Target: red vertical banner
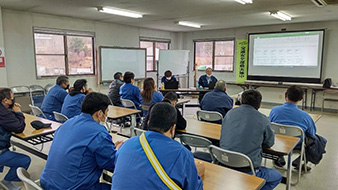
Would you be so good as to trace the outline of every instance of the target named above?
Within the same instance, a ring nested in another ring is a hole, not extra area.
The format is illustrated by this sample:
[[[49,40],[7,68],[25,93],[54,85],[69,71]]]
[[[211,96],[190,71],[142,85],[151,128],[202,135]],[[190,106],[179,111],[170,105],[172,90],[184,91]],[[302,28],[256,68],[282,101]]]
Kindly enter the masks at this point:
[[[5,67],[5,60],[4,49],[0,47],[0,67]]]

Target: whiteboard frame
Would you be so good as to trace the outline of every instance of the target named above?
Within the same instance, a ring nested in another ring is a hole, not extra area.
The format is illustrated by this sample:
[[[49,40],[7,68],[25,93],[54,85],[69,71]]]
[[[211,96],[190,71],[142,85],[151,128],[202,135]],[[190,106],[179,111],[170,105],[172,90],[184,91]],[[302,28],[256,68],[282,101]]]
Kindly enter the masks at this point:
[[[131,50],[144,50],[145,54],[145,73],[144,78],[135,78],[135,80],[142,79],[146,78],[147,76],[147,53],[146,48],[141,48],[129,47],[111,46],[100,46],[98,47],[98,51],[99,57],[98,55],[100,67],[99,71],[99,76],[100,84],[109,83],[113,81],[113,79],[111,80],[102,80],[102,57],[101,50],[104,49],[114,49]]]

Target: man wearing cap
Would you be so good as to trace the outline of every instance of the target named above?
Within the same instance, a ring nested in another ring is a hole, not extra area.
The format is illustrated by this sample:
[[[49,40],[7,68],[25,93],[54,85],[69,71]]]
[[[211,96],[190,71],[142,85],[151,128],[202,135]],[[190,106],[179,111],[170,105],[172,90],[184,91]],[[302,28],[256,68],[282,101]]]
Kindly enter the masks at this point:
[[[0,171],[3,172],[3,166],[11,167],[10,169],[5,177],[1,182],[9,189],[19,189],[21,188],[11,183],[21,181],[17,176],[16,171],[18,167],[22,167],[26,169],[29,167],[31,160],[28,156],[14,152],[9,150],[10,144],[10,139],[12,135],[12,132],[17,133],[23,133],[25,126],[25,118],[21,111],[21,106],[15,102],[14,96],[12,91],[8,88],[0,88],[0,102],[1,100],[0,107],[0,166],[1,164]]]

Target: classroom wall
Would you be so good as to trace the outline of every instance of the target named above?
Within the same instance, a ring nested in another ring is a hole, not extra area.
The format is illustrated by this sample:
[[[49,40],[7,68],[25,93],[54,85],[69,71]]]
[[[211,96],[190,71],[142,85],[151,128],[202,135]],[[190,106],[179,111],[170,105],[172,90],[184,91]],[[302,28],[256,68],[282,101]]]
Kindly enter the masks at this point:
[[[230,38],[235,38],[236,40],[247,39],[248,33],[263,32],[279,31],[283,28],[290,30],[324,29],[326,29],[325,40],[324,44],[323,67],[322,78],[324,79],[329,77],[338,82],[338,74],[337,76],[338,66],[337,62],[338,58],[337,52],[338,46],[338,21],[332,21],[328,22],[319,22],[295,24],[289,24],[265,26],[253,27],[246,27],[230,29],[212,30],[183,33],[183,42],[182,49],[188,49],[192,52],[190,56],[190,68],[193,69],[194,59],[194,49],[193,40],[201,39]],[[263,95],[263,101],[267,102],[280,103],[284,103],[284,97],[285,89],[259,88]],[[214,75],[219,79],[223,79],[226,81],[235,81],[235,72],[214,72]],[[229,94],[233,94],[242,90],[236,86],[229,85],[228,88]],[[317,107],[321,107],[321,93],[318,93],[316,105]],[[190,77],[190,86],[194,86],[194,78],[193,73]],[[205,72],[197,72],[196,74],[197,80]],[[338,104],[333,104],[326,106],[329,107],[337,108]],[[310,93],[309,95],[308,106],[310,103]]]
[[[7,71],[5,66],[4,68],[0,68],[0,87],[6,87],[8,85],[7,82]],[[4,40],[2,18],[2,9],[0,6],[0,47],[4,48]],[[5,64],[7,60],[5,58]]]
[[[55,78],[49,78],[37,79],[36,77],[33,40],[33,26],[41,27],[95,32],[96,37],[95,42],[97,46],[103,45],[108,46],[139,47],[139,37],[162,38],[171,40],[172,50],[179,46],[177,44],[178,37],[176,33],[173,33],[164,31],[147,29],[116,24],[101,22],[65,17],[9,10],[2,10],[2,25],[4,30],[3,34],[5,41],[7,64],[6,70],[7,76],[8,86],[38,84],[44,86],[48,83],[55,83]],[[97,85],[97,76],[78,76],[76,77],[71,77],[71,84],[78,78],[87,78],[89,86],[106,94],[108,87]],[[0,34],[0,47],[1,45],[1,36]],[[0,81],[4,75],[1,74]]]

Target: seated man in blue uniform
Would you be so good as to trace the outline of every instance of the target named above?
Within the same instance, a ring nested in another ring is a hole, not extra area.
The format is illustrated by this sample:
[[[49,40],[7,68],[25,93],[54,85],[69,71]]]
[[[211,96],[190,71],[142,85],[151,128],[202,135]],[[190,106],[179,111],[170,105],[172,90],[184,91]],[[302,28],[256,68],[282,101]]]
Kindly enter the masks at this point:
[[[316,132],[316,127],[314,122],[310,115],[306,112],[298,108],[297,105],[303,98],[304,92],[299,86],[294,85],[288,88],[285,94],[285,103],[282,105],[273,107],[270,113],[269,118],[270,121],[276,123],[287,125],[298,126],[304,131],[305,135],[311,136],[315,136]],[[282,157],[274,163],[278,166],[284,166],[285,162],[283,158]],[[300,157],[299,157],[291,164],[298,169],[299,165]],[[302,141],[296,146],[296,149],[301,149],[301,145]],[[312,168],[308,167],[308,171]]]
[[[221,80],[218,80],[216,84],[214,90],[205,94],[200,104],[200,106],[202,110],[211,111],[215,111],[221,113],[223,117],[224,117],[229,110],[233,108],[233,99],[227,95],[226,90],[226,85],[225,81]],[[219,120],[217,123],[221,124],[223,120]]]
[[[75,82],[72,89],[66,97],[62,106],[61,113],[68,117],[68,119],[80,114],[81,112],[81,105],[86,95],[93,91],[91,88],[88,88],[87,81],[86,79],[79,79],[75,81]]]
[[[66,90],[69,88],[69,78],[66,76],[62,75],[58,77],[56,81],[56,85],[50,89],[50,90],[45,97],[41,106],[41,110],[43,111],[47,118],[51,120],[55,120],[54,116],[53,111],[61,113],[62,104],[64,103],[64,100],[67,95],[68,94]]]
[[[41,186],[47,190],[51,189],[55,190],[76,189],[88,189],[93,190],[106,189],[110,189],[110,185],[103,183],[99,183],[99,179],[102,173],[103,169],[113,171],[115,166],[116,149],[118,149],[122,142],[118,142],[114,145],[112,138],[105,127],[99,123],[105,122],[108,110],[108,106],[112,104],[107,96],[100,93],[92,92],[86,96],[82,104],[81,114],[67,121],[56,131],[52,145],[50,149],[46,165],[42,172],[40,179]]]
[[[203,189],[203,184],[199,174],[204,174],[204,165],[200,164],[196,167],[192,153],[189,150],[173,139],[175,134],[176,110],[173,106],[167,103],[161,102],[154,105],[150,113],[149,130],[141,135],[140,137],[134,137],[125,142],[118,151],[118,156],[116,162],[116,166],[112,181],[112,190],[130,190],[169,189],[173,186],[186,190],[199,190]],[[167,175],[166,179],[171,182],[166,185],[159,176],[158,170],[153,168],[153,163],[158,167],[162,167],[164,171]],[[158,163],[148,160],[150,159],[154,159],[158,160]],[[148,152],[150,151],[154,154]]]
[[[125,83],[120,87],[120,95],[122,99],[127,99],[133,101],[137,109],[141,109],[141,105],[145,104],[143,102],[139,88],[137,86],[133,85],[134,81],[134,77],[135,77],[134,73],[130,72],[125,72],[124,76],[123,78]]]
[[[216,76],[215,78],[212,74],[212,69],[210,67],[206,69],[206,74],[201,76],[200,77],[198,82],[199,86],[199,87],[203,88],[207,88],[209,87],[209,83],[212,82],[217,82]]]
[[[230,110],[223,119],[220,142],[220,147],[227,150],[239,152],[248,156],[251,160],[254,166],[255,172],[257,177],[260,177],[266,180],[266,183],[261,190],[270,190],[275,188],[281,181],[282,177],[279,171],[273,169],[269,169],[261,166],[262,158],[262,149],[272,147],[274,144],[274,133],[271,128],[271,124],[267,117],[259,112],[258,110],[260,106],[262,98],[261,94],[255,90],[248,90],[242,93],[241,106]],[[239,168],[238,170],[251,174],[251,168]]]
[[[13,152],[9,150],[10,144],[10,139],[13,133],[22,133],[25,128],[25,118],[21,111],[21,106],[15,102],[14,96],[12,91],[8,88],[0,88],[0,162],[1,172],[3,171],[3,167],[6,166],[10,168],[7,174],[1,182],[9,189],[18,190],[21,188],[11,183],[21,181],[18,177],[16,172],[17,168],[22,167],[27,170],[29,166],[31,161],[30,157],[19,153]]]
[[[178,80],[174,77],[176,76],[173,76],[171,71],[170,70],[166,70],[168,71],[165,71],[164,75],[161,79],[161,83],[164,83],[174,81],[176,82]]]

